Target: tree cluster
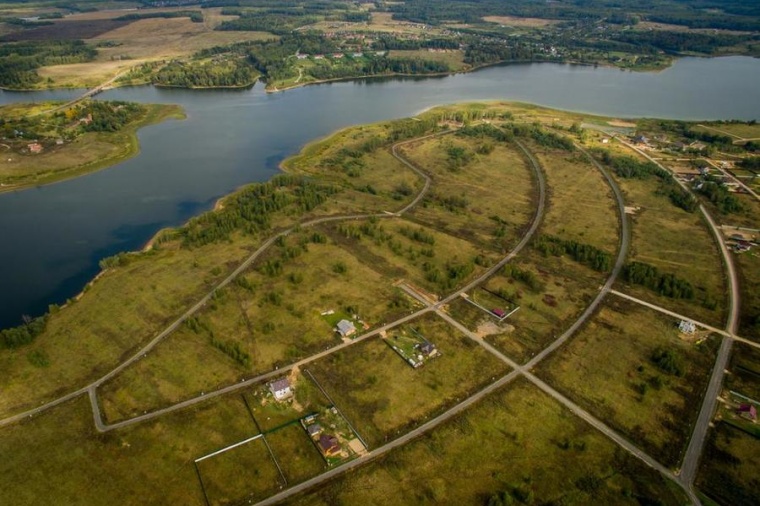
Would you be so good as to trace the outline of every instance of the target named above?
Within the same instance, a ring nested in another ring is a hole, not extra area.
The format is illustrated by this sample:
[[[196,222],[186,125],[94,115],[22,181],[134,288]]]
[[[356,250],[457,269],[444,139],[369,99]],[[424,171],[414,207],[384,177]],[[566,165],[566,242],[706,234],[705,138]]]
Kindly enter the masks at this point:
[[[669,273],[660,273],[656,266],[640,262],[633,261],[624,265],[622,272],[622,276],[625,281],[632,284],[643,286],[663,296],[676,299],[685,299],[690,300],[695,298],[695,290],[689,281]]]
[[[548,235],[543,235],[535,242],[534,247],[539,251],[545,255],[550,255],[558,256],[567,255],[575,261],[588,266],[597,271],[603,272],[610,271],[612,264],[612,255],[591,245],[585,244],[572,240],[566,240],[556,237]]]

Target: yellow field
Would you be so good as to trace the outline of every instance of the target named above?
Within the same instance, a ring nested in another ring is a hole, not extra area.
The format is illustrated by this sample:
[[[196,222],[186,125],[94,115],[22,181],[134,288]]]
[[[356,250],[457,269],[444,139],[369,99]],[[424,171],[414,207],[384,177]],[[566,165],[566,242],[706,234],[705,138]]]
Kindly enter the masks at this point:
[[[504,26],[521,27],[526,27],[531,28],[538,27],[542,27],[559,23],[559,20],[554,20],[537,18],[506,16],[487,16],[482,18],[485,22],[497,23]]]

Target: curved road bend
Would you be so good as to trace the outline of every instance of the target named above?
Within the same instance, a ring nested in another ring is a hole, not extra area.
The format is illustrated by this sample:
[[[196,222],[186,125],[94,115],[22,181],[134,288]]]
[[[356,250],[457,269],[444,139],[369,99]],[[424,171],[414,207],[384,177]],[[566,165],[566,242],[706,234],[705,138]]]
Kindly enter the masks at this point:
[[[524,365],[527,370],[531,369],[547,356],[562,345],[566,341],[593,315],[614,284],[626,260],[630,246],[630,226],[625,211],[625,202],[621,191],[609,172],[600,164],[583,148],[576,144],[577,149],[586,156],[589,161],[602,173],[613,193],[617,204],[620,227],[620,233],[618,255],[610,275],[600,291],[578,320],[557,339]]]
[[[435,133],[423,137],[399,142],[392,146],[392,154],[403,163],[421,177],[425,182],[422,189],[411,203],[395,213],[386,213],[364,214],[332,216],[320,218],[296,225],[272,237],[266,241],[228,276],[219,283],[187,311],[128,359],[97,380],[77,390],[27,411],[0,420],[0,427],[26,419],[90,391],[113,377],[138,360],[151,350],[188,318],[198,311],[209,301],[216,291],[226,286],[245,270],[268,248],[281,236],[286,236],[298,227],[307,227],[329,222],[373,218],[390,218],[397,217],[408,211],[422,199],[429,190],[432,180],[428,175],[398,155],[396,151],[397,146],[437,136],[444,135],[455,132],[451,131]],[[99,409],[97,405],[97,396],[89,396],[92,402],[94,399],[93,410],[99,413]]]
[[[681,467],[680,480],[691,489],[693,485],[705,438],[717,404],[717,399],[722,386],[724,373],[728,362],[733,341],[731,337],[724,336],[720,346],[700,411]],[[729,312],[726,325],[726,331],[732,335],[736,334],[738,322],[740,302],[739,282],[732,258],[726,246],[721,233],[712,217],[704,205],[700,204],[699,208],[713,234],[721,252],[726,269],[729,286]],[[671,170],[664,166],[648,154],[621,139],[617,138],[619,142],[638,153],[659,167],[669,172],[680,187],[691,193],[690,189],[684,183],[677,179]]]

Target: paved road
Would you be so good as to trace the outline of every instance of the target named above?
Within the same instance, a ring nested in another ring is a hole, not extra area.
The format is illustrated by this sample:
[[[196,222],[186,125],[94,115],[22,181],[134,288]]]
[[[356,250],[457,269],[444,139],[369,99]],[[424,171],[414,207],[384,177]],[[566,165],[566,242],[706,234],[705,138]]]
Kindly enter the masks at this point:
[[[717,398],[721,388],[724,374],[730,355],[733,340],[729,337],[723,337],[704,399],[681,467],[680,480],[691,490],[693,485],[705,438],[717,404]],[[723,262],[726,269],[729,288],[729,309],[726,327],[726,331],[731,334],[736,334],[738,322],[740,301],[739,282],[731,255],[728,250],[718,227],[705,206],[700,204],[699,209],[711,230],[718,244],[723,258]],[[618,138],[619,142],[640,154],[661,168],[673,174],[669,169],[661,164],[647,153]],[[691,191],[684,183],[674,177],[675,181],[686,191]]]

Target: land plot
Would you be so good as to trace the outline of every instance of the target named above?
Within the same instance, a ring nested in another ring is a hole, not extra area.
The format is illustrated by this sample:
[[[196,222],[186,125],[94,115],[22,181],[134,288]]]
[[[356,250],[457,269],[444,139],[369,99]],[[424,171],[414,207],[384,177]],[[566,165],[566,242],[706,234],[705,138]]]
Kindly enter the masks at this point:
[[[175,403],[257,374],[269,371],[340,343],[338,335],[320,313],[329,308],[348,309],[373,326],[396,314],[407,314],[411,304],[388,281],[342,249],[327,243],[300,243],[301,239],[311,237],[311,230],[291,236],[270,251],[234,284],[219,292],[206,307],[164,341],[150,354],[103,386],[102,394],[106,415],[117,418]],[[316,234],[319,241],[327,238]]]
[[[760,482],[757,471],[760,466],[760,439],[722,420],[710,430],[696,481],[696,486],[710,498],[724,505],[749,506],[756,504],[760,501]]]
[[[324,139],[307,145],[300,154],[283,162],[282,167],[289,173],[316,176],[345,188],[345,194],[341,196],[346,211],[353,213],[362,212],[395,211],[401,208],[418,194],[423,185],[422,178],[394,157],[388,148],[383,146],[387,141],[390,123],[385,123],[344,129]]]
[[[433,177],[434,183],[431,191],[422,204],[413,210],[410,216],[415,221],[469,240],[483,247],[489,247],[501,252],[508,250],[521,238],[535,211],[537,190],[533,173],[523,156],[516,146],[504,143],[494,144],[494,141],[448,135],[403,145],[400,152]],[[465,157],[472,157],[464,166],[457,166],[449,153],[466,153]],[[487,154],[481,153],[486,145],[491,151]]]
[[[126,20],[119,21],[111,19],[96,20],[58,21],[51,25],[38,27],[11,33],[2,37],[1,42],[20,41],[74,40],[94,38],[102,34],[128,25],[131,22]]]
[[[638,305],[618,299],[610,299],[588,325],[561,349],[540,366],[538,373],[580,405],[621,432],[664,464],[674,467],[678,465],[688,442],[711,371],[718,342],[714,337],[699,344],[680,338],[675,320]]]
[[[619,241],[619,221],[616,202],[610,189],[600,171],[581,154],[540,148],[531,143],[535,154],[546,175],[546,180],[549,191],[548,208],[541,229],[541,233],[589,245],[610,253],[616,253]]]
[[[730,374],[725,377],[725,386],[729,390],[760,401],[760,352],[758,349],[739,342],[735,342],[729,366]]]
[[[389,346],[406,362],[415,369],[423,366],[430,360],[440,356],[440,352],[435,344],[430,341],[416,329],[412,326],[407,325],[403,325],[393,329],[388,337],[384,338],[385,343]]]
[[[448,309],[453,317],[518,362],[525,362],[560,336],[580,315],[590,303],[604,280],[605,275],[594,271],[565,257],[544,256],[534,250],[526,250],[514,262],[507,265],[502,271],[488,279],[482,287],[518,304],[521,308],[501,323],[463,299],[451,303]]]
[[[424,503],[482,505],[490,498],[505,494],[515,503],[606,504],[636,505],[655,500],[665,505],[681,505],[687,501],[686,497],[656,472],[620,449],[553,400],[523,380],[517,380],[513,385],[501,390],[432,431],[354,472],[346,474],[313,491],[294,498],[288,504],[326,505],[347,502],[359,504],[419,504]]]
[[[715,240],[699,212],[690,213],[673,205],[665,195],[658,191],[660,183],[654,178],[641,180],[615,177],[625,196],[626,204],[633,213],[628,215],[632,221],[632,236],[629,260],[645,263],[656,267],[661,275],[670,274],[689,282],[693,286],[695,294],[693,299],[678,299],[666,297],[638,285],[626,284],[622,277],[618,285],[622,291],[706,323],[722,326],[726,308],[726,287],[719,250]],[[631,152],[615,146],[615,152],[631,156]]]
[[[499,258],[495,253],[481,249],[467,241],[403,219],[388,221],[353,221],[348,224],[326,225],[320,228],[342,248],[356,257],[361,263],[370,267],[386,279],[407,279],[415,285],[441,296],[451,292],[479,274]]]
[[[279,490],[284,484],[277,468],[262,437],[242,445],[200,461],[196,463],[208,502],[212,505],[220,505],[240,502],[243,500],[254,501],[263,499]]]
[[[329,402],[310,379],[294,370],[287,377],[294,395],[282,400],[275,399],[267,384],[247,391],[244,395],[252,414],[261,430],[268,433],[290,424],[299,425],[299,420],[305,416],[323,411],[331,406]]]
[[[314,477],[328,469],[327,464],[310,438],[300,424],[293,424],[266,435],[267,440],[290,486]]]
[[[214,399],[190,409],[179,411],[151,421],[106,433],[98,433],[93,426],[91,410],[86,395],[22,422],[0,429],[0,450],[5,457],[0,465],[0,487],[3,492],[3,502],[10,504],[43,504],[53,499],[60,504],[114,505],[173,504],[203,504],[204,500],[193,462],[201,456],[255,435],[256,431],[240,397],[236,396]]]
[[[760,254],[755,247],[754,251],[751,251],[735,255],[734,260],[735,265],[738,269],[740,277],[740,291],[741,295],[740,318],[740,324],[739,333],[743,336],[760,342]]]
[[[713,134],[721,134],[733,137],[737,139],[756,139],[760,138],[760,125],[755,123],[751,124],[738,122],[736,123],[713,123],[698,125],[692,128],[695,130]]]
[[[0,349],[0,363],[3,373],[0,383],[4,395],[0,396],[0,412],[7,413],[38,405],[43,401],[69,392],[107,372],[164,328],[219,280],[229,268],[249,254],[250,238],[246,241],[208,245],[191,250],[177,248],[166,242],[160,250],[122,256],[118,266],[110,267],[86,288],[83,295],[60,310],[54,309],[48,320],[46,330],[31,344],[15,350]],[[43,361],[30,360],[36,356],[45,357]]]
[[[309,368],[316,378],[371,447],[378,446],[413,428],[457,401],[474,392],[506,371],[506,366],[471,340],[457,332],[440,318],[432,315],[408,323],[433,343],[442,354],[419,369],[410,367],[379,339],[365,341],[319,361]],[[391,329],[386,337],[392,342],[395,329]]]
[[[328,467],[335,467],[353,459],[366,452],[366,447],[349,422],[337,408],[333,406],[318,413],[308,415],[300,420],[301,427],[308,435],[313,445],[319,452]]]
[[[559,23],[561,21],[550,19],[546,19],[525,17],[505,16],[487,16],[482,18],[483,20],[490,23],[496,23],[504,26],[538,28],[547,26]]]

